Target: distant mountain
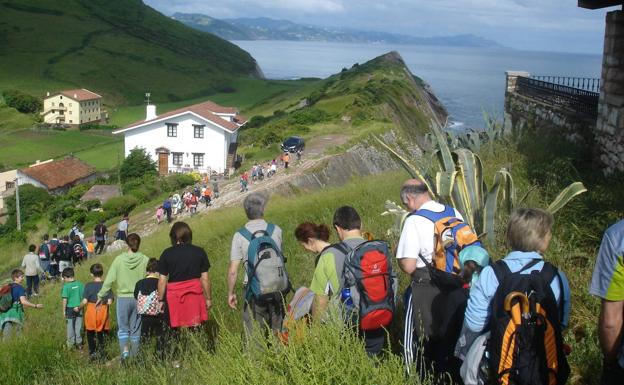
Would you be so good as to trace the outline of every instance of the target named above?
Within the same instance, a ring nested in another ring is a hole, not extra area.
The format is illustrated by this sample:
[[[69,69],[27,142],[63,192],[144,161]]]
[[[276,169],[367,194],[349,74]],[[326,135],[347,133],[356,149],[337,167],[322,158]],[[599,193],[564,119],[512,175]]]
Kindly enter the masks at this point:
[[[285,20],[277,20],[269,18],[240,18],[219,20],[202,14],[191,14],[177,13],[172,16],[175,20],[180,21],[187,25],[202,31],[208,32],[229,40],[277,40],[310,41],[344,42],[353,43],[379,43],[433,45],[474,47],[503,47],[497,42],[474,35],[469,34],[448,36],[420,37],[382,32],[366,31],[332,28],[298,24]]]
[[[145,91],[151,91],[153,101],[169,101],[190,99],[216,92],[224,87],[234,78],[260,76],[255,60],[246,52],[235,45],[214,35],[198,31],[174,20],[145,5],[142,0],[10,0],[0,2],[0,90],[16,88],[41,97],[47,91],[57,91],[64,88],[86,88],[105,96],[104,102],[109,105],[142,103]]]

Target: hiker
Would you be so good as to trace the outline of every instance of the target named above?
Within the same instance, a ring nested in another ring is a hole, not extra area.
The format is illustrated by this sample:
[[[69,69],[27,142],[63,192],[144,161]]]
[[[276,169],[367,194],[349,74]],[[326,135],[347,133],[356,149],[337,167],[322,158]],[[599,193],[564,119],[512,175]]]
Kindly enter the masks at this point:
[[[211,205],[211,197],[212,193],[210,188],[207,186],[206,186],[202,194],[203,194],[204,204],[205,202],[205,207],[207,207]]]
[[[158,289],[158,298],[160,302],[166,302],[166,308],[164,317],[170,328],[169,332],[174,339],[178,339],[183,328],[188,328],[196,330],[209,319],[209,312],[212,307],[212,296],[211,281],[209,275],[210,263],[204,249],[192,243],[193,236],[191,228],[184,222],[174,222],[169,234],[171,246],[163,251],[158,262],[157,270],[159,274]],[[173,363],[174,367],[178,367],[179,363],[176,359]],[[181,353],[176,348],[175,357]]]
[[[134,297],[134,289],[137,282],[144,277],[144,273],[149,259],[139,251],[141,240],[140,236],[133,232],[126,237],[127,251],[117,256],[111,265],[101,288],[97,295],[98,299],[96,306],[104,302],[114,283],[116,287],[116,293],[117,297],[116,306],[118,337],[122,363],[137,355],[140,342],[141,321],[137,313],[136,301]]]
[[[240,191],[241,193],[249,191],[248,190],[249,177],[246,171],[241,176],[240,181],[241,189]]]
[[[40,260],[39,256],[35,254],[36,248],[35,244],[31,244],[28,249],[29,251],[23,258],[21,266],[24,270],[26,278],[27,289],[26,290],[27,297],[30,299],[31,295],[38,296],[39,286],[39,274],[43,272],[40,264]]]
[[[219,197],[219,185],[217,180],[215,176],[212,181],[212,190],[214,194],[214,199],[220,198]]]
[[[270,167],[269,176],[272,176],[276,174],[277,170],[277,165],[274,159]]]
[[[283,156],[284,168],[287,169],[288,169],[289,164],[290,160],[290,155],[287,151]]]
[[[195,194],[191,194],[190,198],[189,199],[189,210],[192,217],[195,213],[196,214],[198,206],[198,198]]]
[[[164,343],[163,339],[164,335],[163,302],[160,301],[158,295],[158,284],[159,280],[158,265],[159,261],[154,258],[150,258],[146,268],[146,277],[138,281],[135,286],[134,292],[134,296],[137,301],[137,311],[141,318],[141,338],[146,339],[152,337],[157,338],[157,344],[156,348],[157,352],[162,352],[164,348]]]
[[[49,244],[49,234],[44,234],[42,243],[39,247],[37,253],[39,257],[39,261],[43,272],[41,276],[42,280],[47,278],[46,274],[50,274],[50,270],[51,256]]]
[[[299,147],[299,149],[297,149],[296,154],[297,161],[300,161],[302,156],[302,151]]]
[[[74,253],[72,244],[69,239],[69,236],[65,235],[63,239],[59,244],[58,256],[58,260],[59,272],[62,273],[66,268],[73,267]]]
[[[172,202],[173,198],[172,195],[168,195],[170,196],[165,200],[160,208],[164,213],[166,216],[167,223],[171,223],[172,219],[172,207],[173,203]],[[161,211],[161,218],[163,214]],[[160,223],[160,221],[158,218],[158,223]]]
[[[182,200],[179,193],[178,195],[177,193],[172,195],[171,202],[173,215],[177,215],[181,212],[182,208]]]
[[[312,316],[320,318],[324,312],[328,304],[330,296],[336,296],[341,292],[342,286],[340,282],[342,278],[341,271],[342,273],[342,266],[341,261],[337,261],[333,253],[338,250],[332,250],[332,245],[328,242],[330,237],[330,230],[325,224],[316,224],[309,222],[304,222],[295,228],[295,237],[302,247],[307,250],[316,254],[315,269],[312,282],[309,288],[315,293],[315,299],[312,308]]]
[[[603,366],[600,384],[603,385],[620,383],[624,377],[624,276],[622,268],[622,257],[624,253],[624,220],[621,220],[605,231],[596,261],[589,292],[601,299],[601,309],[598,327],[600,344],[603,355]]]
[[[552,236],[551,230],[554,221],[551,214],[541,209],[516,209],[510,217],[507,228],[507,242],[512,251],[506,257],[483,269],[478,280],[471,288],[462,331],[456,349],[457,357],[465,359],[475,340],[486,330],[490,330],[489,344],[489,365],[495,377],[491,380],[513,383],[549,384],[564,384],[570,371],[565,357],[561,333],[568,323],[570,304],[570,291],[567,279],[563,272],[544,260],[543,255],[547,250]],[[523,344],[521,350],[507,353],[500,347],[515,344]],[[551,327],[551,333],[534,329],[535,325],[546,325]],[[527,333],[538,333],[536,339]],[[539,304],[541,311],[531,307]],[[545,322],[533,322],[537,317]],[[527,297],[529,292],[533,306]],[[476,360],[481,361],[482,356]]]
[[[386,243],[384,250],[378,250],[376,242],[369,242],[362,236],[361,225],[361,219],[357,211],[352,206],[343,206],[336,209],[333,218],[333,226],[340,242],[324,250],[321,254],[309,287],[315,294],[315,303],[313,313],[316,317],[326,309],[329,302],[338,300],[341,304],[347,326],[357,327],[358,334],[364,340],[366,352],[371,356],[379,354],[386,344],[386,332],[383,328],[389,325],[394,311],[394,291],[396,287],[396,282],[392,272],[388,249]],[[362,312],[366,310],[364,302],[370,298],[365,291],[363,279],[352,275],[351,264],[357,259],[358,268],[364,259],[366,251],[362,249],[365,245],[373,248],[383,259],[377,260],[373,265],[385,266],[375,273],[380,278],[365,284],[375,284],[376,293],[392,302],[389,309],[385,306],[378,309],[387,318],[382,326],[376,321],[368,326],[369,315]]]
[[[75,266],[76,264],[80,265],[87,257],[87,250],[84,244],[79,235],[75,235],[73,241],[72,245],[73,251],[73,257],[72,262]]]
[[[443,365],[448,347],[442,345],[439,341],[445,336],[437,333],[434,317],[434,302],[441,292],[441,288],[432,282],[427,265],[433,263],[436,252],[436,233],[435,226],[436,216],[445,217],[450,217],[463,220],[461,214],[456,210],[432,200],[427,187],[421,180],[411,179],[404,182],[401,188],[400,195],[402,203],[413,215],[409,215],[405,220],[401,233],[396,253],[398,264],[402,271],[411,276],[411,283],[409,289],[411,293],[411,300],[407,305],[412,315],[413,324],[405,326],[406,340],[412,340],[414,344],[422,341],[423,345],[418,349],[414,349],[411,344],[405,346],[405,354],[406,364],[410,364],[413,357],[413,351],[419,351],[418,362],[418,368],[429,367],[434,363],[434,372],[439,373],[445,371]],[[447,311],[451,312],[456,309],[443,309],[437,308],[436,319],[446,315],[439,313]],[[450,273],[453,266],[447,266]],[[408,292],[406,298],[410,297]]]
[[[106,237],[108,230],[102,219],[95,227],[93,233],[96,243],[95,249],[94,250],[94,254],[101,254],[104,250],[105,245],[106,241]]]
[[[93,361],[104,358],[105,350],[104,339],[110,329],[109,308],[113,301],[113,296],[111,290],[104,298],[104,303],[98,304],[98,294],[103,285],[102,278],[104,274],[103,266],[99,263],[95,263],[90,266],[90,274],[92,278],[92,282],[87,283],[84,288],[82,300],[79,307],[80,310],[85,309],[84,314],[85,327],[90,359]]]
[[[259,193],[255,192],[248,195],[243,201],[243,205],[248,221],[241,229],[234,234],[231,246],[230,261],[227,278],[228,296],[228,304],[231,309],[237,309],[238,300],[235,290],[239,266],[243,264],[245,270],[243,283],[244,289],[242,312],[243,323],[248,337],[251,336],[255,320],[267,335],[270,329],[274,335],[281,331],[283,319],[285,313],[283,298],[290,289],[288,278],[284,265],[284,259],[281,253],[282,241],[282,231],[280,227],[266,222],[263,218],[268,198]],[[261,242],[266,251],[261,261],[257,253]],[[271,285],[275,291],[267,292],[258,292]],[[258,247],[250,248],[250,242],[257,238],[261,239],[255,242]],[[272,263],[275,269],[265,269]]]
[[[252,181],[257,181],[258,177],[258,168],[257,164],[255,164],[252,166],[251,173]]]
[[[58,263],[58,258],[60,242],[56,233],[52,237],[47,244],[50,255],[50,263],[49,272],[52,278],[57,278],[60,274]]]
[[[121,240],[125,241],[128,233],[129,221],[128,215],[126,214],[125,214],[122,219],[117,225],[116,240]]]
[[[155,217],[158,225],[161,223],[163,218],[164,212],[163,206],[158,206],[156,210]]]
[[[5,285],[0,288],[0,330],[2,331],[3,341],[6,341],[13,337],[21,334],[24,321],[24,307],[29,307],[39,309],[43,308],[43,304],[35,304],[28,301],[25,290],[22,285],[24,278],[24,271],[15,268],[11,273],[11,282]]]
[[[66,344],[68,348],[82,349],[82,337],[81,333],[83,320],[80,305],[83,297],[84,289],[84,285],[75,279],[74,269],[70,267],[63,270],[62,277],[64,283],[61,292],[63,315],[66,321]]]

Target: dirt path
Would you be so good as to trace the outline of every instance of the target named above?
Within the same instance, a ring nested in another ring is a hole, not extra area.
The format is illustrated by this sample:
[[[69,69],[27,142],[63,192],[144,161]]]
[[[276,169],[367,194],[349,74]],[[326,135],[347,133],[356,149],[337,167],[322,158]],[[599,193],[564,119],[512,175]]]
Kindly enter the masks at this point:
[[[212,205],[207,207],[200,202],[197,215],[204,215],[213,210],[224,207],[230,207],[240,205],[245,197],[251,192],[276,191],[278,187],[290,181],[303,174],[331,156],[323,154],[327,148],[344,144],[351,138],[347,135],[339,134],[332,134],[315,137],[307,143],[304,155],[300,161],[295,160],[289,164],[287,171],[280,165],[276,174],[270,178],[266,178],[261,181],[249,182],[248,192],[242,193],[240,189],[239,179],[235,177],[219,181],[220,197],[213,200]],[[159,227],[155,219],[156,203],[153,208],[147,209],[130,217],[130,231],[137,232],[143,237],[154,232],[160,227],[165,226],[167,222],[163,222]],[[177,215],[173,220],[183,220],[191,216],[187,211]]]

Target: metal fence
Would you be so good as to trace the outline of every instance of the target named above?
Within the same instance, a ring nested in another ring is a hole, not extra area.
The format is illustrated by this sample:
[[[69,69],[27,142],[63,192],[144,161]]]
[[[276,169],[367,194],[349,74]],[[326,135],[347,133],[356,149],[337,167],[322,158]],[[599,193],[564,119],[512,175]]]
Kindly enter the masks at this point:
[[[532,75],[531,78],[534,79],[550,83],[566,86],[577,89],[599,93],[601,83],[599,78],[570,77],[561,76],[543,75]]]
[[[567,109],[572,111],[586,114],[593,117],[597,116],[599,93],[582,89],[545,81],[534,78],[522,77],[518,77],[516,84],[516,93],[536,99],[548,104]]]

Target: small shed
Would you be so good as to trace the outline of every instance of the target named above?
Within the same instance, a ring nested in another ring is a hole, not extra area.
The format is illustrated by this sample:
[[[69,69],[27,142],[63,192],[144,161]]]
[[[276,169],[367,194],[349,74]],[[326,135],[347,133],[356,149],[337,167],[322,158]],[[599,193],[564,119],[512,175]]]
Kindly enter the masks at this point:
[[[121,188],[117,185],[94,185],[79,199],[82,201],[98,200],[102,204],[115,197],[121,196]]]

